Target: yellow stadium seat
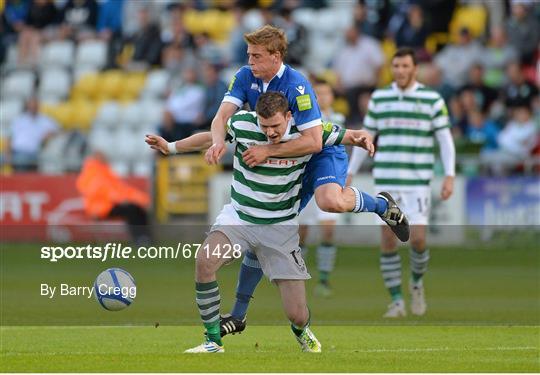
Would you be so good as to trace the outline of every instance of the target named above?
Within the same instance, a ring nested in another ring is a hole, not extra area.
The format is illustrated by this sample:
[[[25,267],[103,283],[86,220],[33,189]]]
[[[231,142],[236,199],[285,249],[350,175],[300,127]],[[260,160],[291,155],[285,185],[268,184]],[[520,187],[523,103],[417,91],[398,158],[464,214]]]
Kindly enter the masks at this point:
[[[123,98],[128,97],[132,99],[137,98],[144,87],[147,78],[145,72],[135,73],[131,73],[127,75],[122,88],[119,98]]]
[[[90,129],[96,115],[98,107],[94,102],[82,100],[78,100],[69,103],[72,109],[72,121],[71,128],[75,128],[82,131],[87,131]]]
[[[73,129],[73,109],[69,102],[63,102],[56,105],[47,106],[47,107],[43,106],[43,112],[51,117],[63,128],[67,130]]]
[[[200,12],[194,9],[189,9],[184,12],[183,19],[184,25],[187,31],[193,34],[199,34],[205,31],[203,26],[204,20],[201,19],[204,17],[204,12]]]
[[[95,73],[87,73],[82,76],[75,84],[72,89],[71,96],[72,99],[91,99],[96,97],[98,88],[99,74]]]
[[[439,32],[437,33],[433,33],[429,35],[426,39],[425,43],[425,47],[426,51],[433,55],[438,51],[438,47],[441,45],[446,45],[449,41],[450,38],[448,33],[443,33]]]
[[[486,10],[483,6],[475,5],[471,5],[469,6],[460,6],[455,11],[449,26],[450,33],[452,41],[456,41],[458,38],[460,30],[465,27],[469,29],[473,37],[478,37],[484,34],[486,28],[487,16]]]
[[[122,71],[118,70],[110,70],[102,73],[99,78],[98,91],[96,97],[110,99],[114,99],[118,98],[121,94],[125,83],[125,75]]]

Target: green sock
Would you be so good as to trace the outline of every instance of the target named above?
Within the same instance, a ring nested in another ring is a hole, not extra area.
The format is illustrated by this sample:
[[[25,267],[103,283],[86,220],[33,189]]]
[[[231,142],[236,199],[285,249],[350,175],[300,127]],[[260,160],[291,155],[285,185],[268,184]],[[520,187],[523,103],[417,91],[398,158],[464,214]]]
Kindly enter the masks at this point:
[[[223,345],[222,343],[220,331],[220,322],[218,319],[218,321],[210,323],[204,323],[204,325],[207,331],[207,336],[209,340],[214,342],[221,346]]]
[[[206,283],[196,283],[196,300],[200,315],[207,332],[207,336],[209,340],[214,342],[221,346],[222,344],[220,332],[220,316],[219,312],[220,304],[220,296],[219,287],[217,281],[213,281]]]
[[[394,253],[381,253],[380,258],[380,268],[384,282],[385,287],[387,288],[390,294],[392,301],[403,299],[401,289],[401,259],[398,253],[396,252]]]
[[[326,271],[319,271],[319,282],[324,285],[328,285],[328,281],[330,273]]]

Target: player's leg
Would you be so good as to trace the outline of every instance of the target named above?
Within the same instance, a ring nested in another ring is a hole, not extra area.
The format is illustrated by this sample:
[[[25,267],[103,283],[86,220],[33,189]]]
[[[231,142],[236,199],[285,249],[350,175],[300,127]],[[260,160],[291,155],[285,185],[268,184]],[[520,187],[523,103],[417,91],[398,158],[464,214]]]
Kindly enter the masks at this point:
[[[343,145],[331,148],[326,148],[320,153],[313,156],[306,169],[306,174],[312,174],[311,180],[317,204],[323,211],[336,213],[351,212],[357,213],[364,212],[373,212],[380,216],[392,229],[401,241],[407,241],[409,237],[409,229],[408,222],[405,216],[389,194],[382,193],[374,197],[353,186],[344,187],[347,175],[348,158]]]
[[[337,214],[325,212],[319,209],[318,217],[319,221],[319,226],[321,234],[321,241],[317,249],[317,264],[319,275],[319,281],[314,292],[318,295],[324,297],[329,297],[332,293],[330,286],[330,274],[334,269],[337,252],[337,249],[334,243],[334,234],[337,218]]]
[[[304,280],[281,280],[274,280],[279,289],[285,313],[291,324],[291,329],[304,352],[321,352],[321,344],[310,329],[310,314],[307,305]]]
[[[411,312],[415,315],[424,315],[427,309],[427,305],[425,299],[423,277],[427,269],[430,256],[429,249],[426,248],[426,225],[413,225],[411,228],[411,247],[409,252],[410,258],[411,277],[409,286],[409,290],[411,295]]]
[[[197,253],[196,260],[195,284],[196,294],[196,301],[200,316],[206,331],[207,340],[202,344],[191,349],[186,350],[186,353],[204,353],[223,352],[223,349],[220,332],[220,295],[218,283],[216,277],[216,273],[226,260],[218,255],[213,250],[232,244],[229,239],[223,232],[215,230],[211,232]]]
[[[236,292],[236,299],[231,314],[221,315],[221,335],[222,337],[228,334],[233,334],[242,332],[246,326],[246,316],[250,301],[257,286],[262,278],[263,274],[260,264],[256,256],[253,252],[247,251],[246,252],[239,271]]]
[[[397,249],[397,243],[396,238],[390,228],[386,226],[381,226],[381,242],[380,265],[380,269],[384,283],[391,297],[391,302],[388,307],[388,311],[383,316],[389,318],[396,318],[406,315],[405,305],[402,292],[402,270],[401,259]]]

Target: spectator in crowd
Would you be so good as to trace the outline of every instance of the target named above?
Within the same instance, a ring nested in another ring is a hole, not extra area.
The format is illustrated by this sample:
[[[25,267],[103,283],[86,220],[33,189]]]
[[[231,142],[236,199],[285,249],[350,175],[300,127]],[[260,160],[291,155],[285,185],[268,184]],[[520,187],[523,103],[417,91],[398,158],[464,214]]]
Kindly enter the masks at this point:
[[[203,86],[198,83],[197,70],[193,67],[188,67],[184,69],[182,76],[183,78],[183,84],[171,94],[167,101],[164,114],[163,125],[160,131],[160,135],[168,141],[180,140],[190,136],[202,124],[204,119],[205,91]]]
[[[422,8],[416,4],[410,4],[407,11],[407,16],[400,25],[395,35],[395,40],[397,47],[407,46],[415,49],[419,53],[419,57],[423,56],[426,57],[426,53],[424,49],[425,42],[428,35],[427,29],[424,20]]]
[[[197,63],[193,52],[194,46],[193,36],[185,29],[182,17],[182,12],[179,7],[175,7],[170,12],[170,26],[162,32],[162,37],[163,47],[161,60],[164,67],[173,75],[179,75],[186,66],[192,66]]]
[[[472,39],[470,32],[467,28],[462,28],[459,33],[458,44],[449,44],[436,56],[434,61],[442,70],[445,83],[456,89],[465,85],[468,73],[473,64],[478,63],[482,58],[482,46],[476,41]]]
[[[16,171],[23,171],[36,170],[37,168],[39,154],[43,146],[58,130],[58,125],[50,118],[40,113],[39,108],[39,103],[36,97],[31,97],[26,103],[26,107],[25,112],[16,117],[11,124],[10,135],[6,149],[6,164],[11,164]]]
[[[94,37],[96,32],[98,11],[98,5],[96,0],[68,0],[61,11],[62,15],[62,23],[60,31],[60,35],[63,40],[67,38],[79,41],[89,39]]]
[[[484,69],[482,65],[476,63],[469,69],[469,77],[468,81],[460,90],[461,94],[464,91],[471,91],[475,98],[476,104],[480,110],[484,113],[489,113],[492,104],[498,97],[497,91],[491,88],[484,84],[483,80],[484,74]]]
[[[58,20],[58,11],[53,0],[32,0],[29,6],[25,21],[19,32],[18,43],[18,64],[23,65],[34,66],[38,61],[42,42],[53,38],[55,33],[54,26]]]
[[[520,56],[522,63],[529,64],[533,64],[533,58],[540,42],[540,23],[535,17],[532,7],[533,1],[527,0],[512,0],[511,9],[511,16],[508,20],[506,26],[510,44],[516,48]]]
[[[512,107],[520,105],[525,105],[534,108],[539,108],[539,90],[534,84],[526,79],[518,62],[513,62],[508,65],[506,70],[509,81],[504,90],[505,102],[508,107]]]
[[[161,16],[167,13],[166,8],[168,4],[166,1],[139,0],[137,1],[127,1],[123,7],[122,22],[122,31],[125,38],[135,34],[139,28],[139,13],[142,8],[147,9],[150,14],[149,18],[157,21],[161,24]]]
[[[285,63],[295,66],[301,66],[305,57],[308,52],[308,37],[306,28],[294,20],[292,16],[292,9],[289,7],[284,7],[280,9],[279,14],[274,23],[278,27],[282,28],[285,32],[288,41],[287,54],[285,57]]]
[[[117,66],[116,61],[116,57],[121,53],[122,47],[122,14],[125,1],[123,0],[101,0],[99,3],[98,14],[97,31],[101,39],[108,43],[107,62],[107,68],[114,68]]]
[[[194,37],[195,49],[196,57],[201,61],[209,61],[215,64],[224,64],[224,59],[222,51],[214,41],[210,37],[207,33],[200,33]]]
[[[497,147],[497,139],[500,129],[496,123],[488,118],[479,110],[473,110],[468,117],[468,123],[466,129],[466,140],[470,143],[481,147],[482,152],[489,152],[495,150]]]
[[[512,108],[511,113],[511,118],[509,122],[498,135],[497,140],[498,148],[491,152],[486,152],[480,155],[481,162],[489,172],[497,176],[505,175],[511,172],[525,162],[530,155],[537,142],[538,134],[532,117],[531,108],[523,104]]]
[[[363,93],[372,91],[377,84],[380,70],[384,62],[384,56],[379,42],[375,39],[366,35],[362,35],[358,29],[357,24],[348,28],[346,32],[346,44],[337,54],[333,62],[333,68],[337,76],[337,91],[345,95],[349,106],[349,116],[347,121],[348,125],[360,122],[358,103],[358,97]]]
[[[150,198],[147,193],[141,191],[127,184],[111,169],[104,154],[98,150],[86,159],[76,182],[77,189],[84,199],[84,206],[86,214],[92,218],[102,220],[110,218],[121,218],[126,221],[132,240],[138,245],[147,245],[151,242],[147,209],[150,202]]]
[[[7,0],[3,12],[1,13],[2,33],[2,38],[16,39],[17,34],[21,32],[25,24],[28,13],[29,4],[29,0]]]
[[[244,17],[246,13],[246,11],[243,7],[239,6],[235,6],[232,10],[236,20],[236,27],[232,30],[230,34],[229,45],[229,49],[231,54],[230,59],[232,64],[239,66],[243,65],[247,63],[247,45],[244,40],[243,37],[244,34],[250,31],[246,25]]]
[[[210,129],[211,122],[217,111],[222,101],[224,95],[227,90],[227,85],[221,80],[218,67],[210,62],[205,62],[203,65],[203,76],[205,87],[205,102],[203,114],[204,114],[204,121],[201,128],[208,130]]]
[[[386,29],[386,25],[388,24],[392,14],[392,5],[390,0],[371,1],[367,0],[358,0],[354,10],[354,23],[358,25],[364,35],[368,35],[379,40],[383,40]]]
[[[508,64],[517,59],[517,53],[514,47],[508,43],[505,29],[499,25],[495,25],[491,28],[489,41],[482,54],[482,63],[485,69],[484,78],[484,82],[489,86],[498,89],[502,87],[506,82],[505,69]]]
[[[419,66],[419,81],[424,82],[424,84],[428,86],[439,93],[443,98],[446,103],[449,103],[451,98],[455,94],[455,90],[451,86],[444,82],[443,78],[442,71],[438,65],[431,63],[426,63]]]
[[[133,54],[131,60],[127,65],[128,69],[139,70],[148,69],[155,65],[159,65],[161,61],[161,53],[162,47],[160,26],[152,16],[150,9],[146,7],[141,7],[138,12],[138,26],[137,31],[126,39],[126,44],[132,46],[133,50]]]

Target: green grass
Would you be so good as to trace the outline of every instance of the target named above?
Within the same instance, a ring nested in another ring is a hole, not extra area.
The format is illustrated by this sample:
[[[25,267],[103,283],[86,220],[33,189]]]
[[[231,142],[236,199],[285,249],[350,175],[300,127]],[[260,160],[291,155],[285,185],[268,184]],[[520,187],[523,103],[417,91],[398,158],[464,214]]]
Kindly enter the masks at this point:
[[[189,327],[37,327],[13,327],[1,329],[3,340],[0,370],[7,372],[379,372],[540,372],[539,356],[540,352],[538,327],[466,327],[428,326],[406,327],[371,326],[323,326],[313,328],[324,346],[321,354],[302,353],[287,326],[250,326],[244,334],[225,339],[226,354],[220,355],[184,355],[182,351],[201,342],[201,328]]]
[[[313,328],[323,345],[323,355],[306,355],[301,352],[288,328],[276,288],[265,280],[258,288],[248,314],[249,327],[244,334],[226,338],[226,353],[222,356],[200,357],[181,354],[184,349],[201,343],[203,331],[194,302],[193,261],[187,260],[67,261],[51,263],[39,258],[39,245],[2,245],[0,284],[0,371],[51,372],[410,372],[540,372],[540,253],[536,236],[525,241],[516,236],[497,243],[464,247],[432,247],[429,271],[425,278],[429,312],[423,317],[409,317],[396,321],[385,321],[381,317],[389,300],[378,270],[378,252],[376,247],[344,248],[339,250],[336,269],[331,278],[335,294],[331,299],[317,298],[312,292],[316,282],[315,251],[309,252],[308,265],[314,278],[307,285]],[[39,295],[40,283],[90,285],[99,272],[111,266],[123,267],[134,275],[138,286],[138,294],[134,304],[125,310],[113,313],[103,310],[93,298],[64,297],[51,300]],[[237,263],[221,269],[218,277],[222,298],[222,311],[228,311],[232,306],[238,267]],[[405,289],[408,277],[408,257],[405,248],[401,251]],[[160,322],[159,328],[153,328],[155,322]]]

